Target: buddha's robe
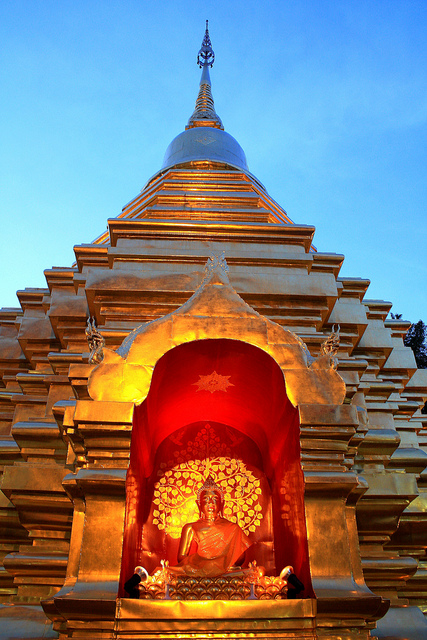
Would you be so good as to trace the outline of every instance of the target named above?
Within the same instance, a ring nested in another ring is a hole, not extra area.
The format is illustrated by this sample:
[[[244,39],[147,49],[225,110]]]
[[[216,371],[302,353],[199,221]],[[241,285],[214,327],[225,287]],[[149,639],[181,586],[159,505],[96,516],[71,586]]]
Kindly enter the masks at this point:
[[[208,577],[220,576],[229,570],[252,543],[248,537],[239,526],[223,518],[218,518],[214,523],[207,527],[194,527],[194,540],[197,544],[197,552],[185,557],[176,567],[171,567],[171,570],[188,575]]]

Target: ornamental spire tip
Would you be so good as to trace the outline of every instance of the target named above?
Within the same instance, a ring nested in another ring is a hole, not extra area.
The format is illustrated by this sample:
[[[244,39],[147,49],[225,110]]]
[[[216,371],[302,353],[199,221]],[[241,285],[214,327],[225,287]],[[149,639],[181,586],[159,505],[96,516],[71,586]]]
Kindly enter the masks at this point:
[[[209,34],[208,24],[208,20],[206,20],[206,28],[204,36],[201,47],[198,53],[197,59],[197,63],[200,68],[207,66],[212,67],[214,62],[215,56]]]
[[[197,64],[202,70],[199,92],[196,102],[195,109],[187,124],[186,129],[200,126],[213,127],[223,130],[223,126],[221,120],[215,111],[213,98],[211,90],[211,84],[209,72],[209,67],[212,67],[215,57],[209,34],[208,23],[206,19],[206,28],[202,44],[197,57]]]

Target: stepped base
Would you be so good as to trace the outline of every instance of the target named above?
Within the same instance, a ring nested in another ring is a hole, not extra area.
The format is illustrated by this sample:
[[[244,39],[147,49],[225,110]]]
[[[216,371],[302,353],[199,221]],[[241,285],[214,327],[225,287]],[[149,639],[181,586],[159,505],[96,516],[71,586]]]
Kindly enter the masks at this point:
[[[147,640],[166,638],[178,638],[182,640],[193,638],[198,640],[251,637],[260,640],[274,639],[281,640],[290,639],[313,640],[317,638],[315,631],[316,601],[314,599],[255,601],[165,601],[117,599],[115,636],[118,640],[143,638]]]

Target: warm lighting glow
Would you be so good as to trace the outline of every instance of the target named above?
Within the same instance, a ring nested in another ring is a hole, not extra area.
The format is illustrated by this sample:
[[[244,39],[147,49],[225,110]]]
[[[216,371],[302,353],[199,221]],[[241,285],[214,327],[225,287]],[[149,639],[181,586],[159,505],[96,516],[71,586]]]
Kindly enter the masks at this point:
[[[198,432],[194,442],[190,441],[185,450],[177,452],[177,464],[172,469],[164,470],[168,465],[163,463],[158,473],[159,479],[154,488],[154,501],[153,524],[176,540],[180,537],[182,528],[186,523],[196,521],[199,515],[196,503],[197,491],[210,474],[224,492],[224,506],[223,513],[225,518],[238,524],[246,533],[255,531],[260,524],[263,517],[260,501],[261,491],[260,482],[241,460],[229,457],[229,447],[222,442],[213,428],[208,424]],[[192,459],[186,459],[190,452],[194,453]]]

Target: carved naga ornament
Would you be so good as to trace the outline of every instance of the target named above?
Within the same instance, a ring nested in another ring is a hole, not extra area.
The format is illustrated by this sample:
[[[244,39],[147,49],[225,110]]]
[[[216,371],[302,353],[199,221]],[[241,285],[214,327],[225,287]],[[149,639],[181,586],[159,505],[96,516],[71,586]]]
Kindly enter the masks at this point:
[[[87,321],[87,325],[85,331],[86,336],[90,352],[89,359],[89,364],[98,364],[102,362],[104,358],[103,348],[105,347],[105,340],[101,333],[98,331],[94,317],[90,318],[90,316]]]

